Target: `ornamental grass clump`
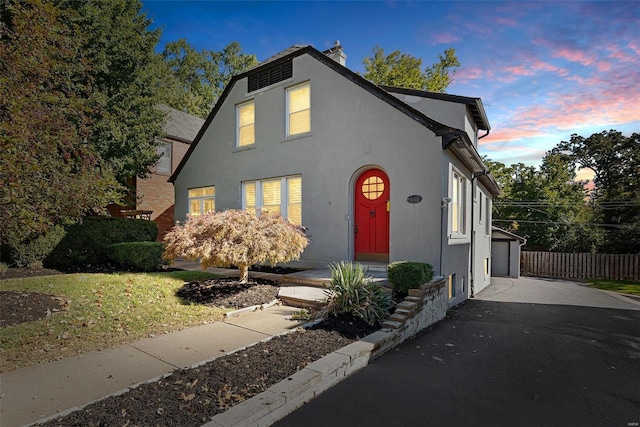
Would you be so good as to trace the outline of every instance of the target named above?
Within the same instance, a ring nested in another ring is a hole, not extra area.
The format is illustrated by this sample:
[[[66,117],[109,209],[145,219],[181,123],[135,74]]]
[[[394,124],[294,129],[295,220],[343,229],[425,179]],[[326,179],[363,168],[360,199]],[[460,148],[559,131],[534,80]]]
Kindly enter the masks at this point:
[[[342,262],[329,265],[332,274],[330,286],[324,291],[328,298],[327,304],[318,314],[318,318],[326,318],[331,315],[343,314],[347,313],[360,318],[369,325],[380,324],[389,316],[389,312],[395,304],[390,295],[383,290],[382,286],[372,281],[371,277],[367,276],[365,268],[359,263]]]
[[[179,257],[192,261],[200,261],[202,268],[238,266],[240,273],[240,283],[248,282],[248,270],[251,265],[268,263],[272,265],[292,261],[298,259],[309,242],[303,227],[295,225],[279,215],[265,212],[258,217],[244,210],[228,210],[221,212],[212,212],[196,216],[190,216],[183,225],[177,225],[164,238],[166,248],[162,258],[170,262]]]

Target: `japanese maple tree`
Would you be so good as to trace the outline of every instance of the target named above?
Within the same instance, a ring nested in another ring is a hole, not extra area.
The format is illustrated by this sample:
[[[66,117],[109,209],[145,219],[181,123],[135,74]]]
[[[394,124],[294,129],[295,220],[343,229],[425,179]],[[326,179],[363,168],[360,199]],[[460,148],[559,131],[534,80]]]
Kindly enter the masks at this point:
[[[240,283],[248,282],[248,270],[251,265],[258,264],[286,262],[298,259],[309,242],[303,227],[295,225],[279,215],[264,212],[258,217],[244,210],[228,210],[221,212],[212,212],[196,216],[190,216],[183,225],[178,224],[164,239],[166,247],[163,257],[170,262],[179,257],[188,260],[201,262],[201,268],[238,266],[240,272]]]

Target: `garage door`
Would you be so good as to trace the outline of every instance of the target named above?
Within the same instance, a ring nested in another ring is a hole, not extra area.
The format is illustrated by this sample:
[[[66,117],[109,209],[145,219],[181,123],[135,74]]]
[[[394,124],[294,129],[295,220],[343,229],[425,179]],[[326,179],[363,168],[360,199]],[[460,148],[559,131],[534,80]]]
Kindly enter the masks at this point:
[[[509,276],[510,271],[509,270],[510,256],[509,251],[510,241],[492,241],[492,276]]]

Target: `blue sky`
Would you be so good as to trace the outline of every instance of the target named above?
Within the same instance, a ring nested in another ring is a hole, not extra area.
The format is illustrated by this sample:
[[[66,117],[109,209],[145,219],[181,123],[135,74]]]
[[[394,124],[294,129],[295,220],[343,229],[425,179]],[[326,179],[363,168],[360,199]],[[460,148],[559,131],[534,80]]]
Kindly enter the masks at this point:
[[[284,2],[143,0],[143,9],[153,21],[152,28],[163,28],[160,46],[183,37],[197,49],[220,50],[232,41],[238,41],[245,53],[252,53],[262,60],[294,44],[310,44],[320,50],[328,49],[339,39],[347,56],[347,67],[356,72],[363,72],[363,59],[371,55],[376,43],[388,53],[397,50],[422,58],[424,67],[437,62],[439,54],[450,47],[455,49],[461,64],[447,93],[482,98],[492,129],[489,136],[481,140],[480,153],[508,165],[519,162],[537,166],[546,151],[575,133],[586,137],[600,131],[614,129],[628,135],[640,129],[640,1],[522,1],[500,2],[476,1],[288,1]]]

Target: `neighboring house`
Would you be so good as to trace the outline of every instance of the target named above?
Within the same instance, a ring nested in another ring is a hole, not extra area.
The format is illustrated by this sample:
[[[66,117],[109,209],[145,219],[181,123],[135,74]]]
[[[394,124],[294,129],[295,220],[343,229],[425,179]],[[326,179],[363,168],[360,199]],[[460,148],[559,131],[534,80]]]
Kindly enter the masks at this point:
[[[152,211],[150,219],[157,222],[159,230],[159,241],[174,225],[174,187],[168,180],[180,162],[202,126],[205,120],[161,104],[158,108],[168,114],[166,123],[164,127],[164,136],[158,149],[158,153],[161,157],[149,176],[145,179],[137,178],[135,182],[136,204],[136,210],[145,211]]]
[[[491,197],[500,191],[477,152],[478,131],[489,131],[490,127],[480,99],[377,86],[346,68],[340,45],[323,53],[310,46],[293,46],[252,69],[233,77],[170,180],[175,186],[177,220],[211,210],[242,208],[258,214],[262,211],[278,212],[293,222],[307,227],[312,239],[297,265],[314,267],[340,260],[385,263],[400,260],[429,262],[437,273],[449,277],[450,304],[455,305],[487,285],[490,278],[490,247]]]

